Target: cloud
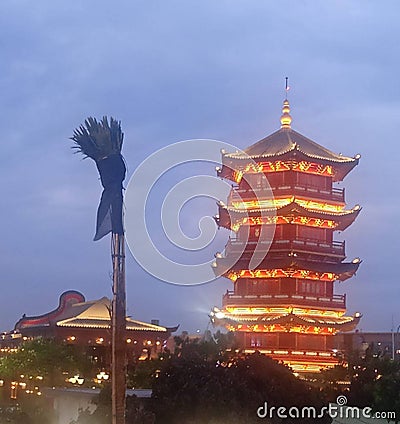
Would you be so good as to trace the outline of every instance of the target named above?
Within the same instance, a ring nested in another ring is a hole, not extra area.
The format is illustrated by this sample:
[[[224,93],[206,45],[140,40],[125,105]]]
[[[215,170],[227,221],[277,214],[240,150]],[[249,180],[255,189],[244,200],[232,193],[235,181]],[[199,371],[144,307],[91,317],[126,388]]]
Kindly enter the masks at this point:
[[[393,242],[392,229],[398,226],[394,212],[398,206],[398,172],[394,157],[397,151],[396,126],[400,92],[394,76],[399,74],[399,59],[394,53],[399,41],[397,26],[398,2],[390,1],[382,4],[362,1],[328,3],[309,1],[281,3],[250,1],[207,1],[131,2],[126,0],[113,4],[103,0],[67,3],[47,1],[35,2],[5,0],[0,5],[0,123],[1,127],[0,188],[3,200],[0,216],[3,225],[1,246],[2,294],[8,301],[0,311],[0,325],[10,329],[20,313],[44,312],[54,305],[62,289],[77,289],[94,298],[109,294],[109,243],[92,243],[95,213],[101,189],[94,165],[71,154],[69,136],[87,116],[109,114],[121,119],[126,136],[124,150],[130,174],[140,162],[157,149],[177,141],[197,137],[217,138],[245,147],[278,128],[285,75],[290,76],[290,99],[293,106],[294,128],[329,148],[348,154],[363,153],[360,164],[345,181],[350,203],[364,204],[363,215],[344,236],[348,245],[358,247],[357,256],[375,258],[373,266],[366,260],[357,280],[373,274],[385,280],[380,286],[388,314],[396,310],[396,269],[384,260],[387,241]],[[174,304],[173,325],[178,321],[193,328],[206,321],[200,312],[186,319],[186,305],[194,305],[201,292],[211,305],[219,304],[223,291],[218,283],[201,288],[180,290],[152,280],[130,260],[128,271],[134,284],[128,286],[128,302],[138,318],[153,318],[156,311],[162,322],[169,319]],[[363,300],[364,328],[387,325],[383,313],[377,323],[367,310],[375,304],[372,296]],[[349,283],[353,306],[363,294],[365,285]],[[357,233],[366,241],[370,230],[380,227],[382,234],[365,244],[353,239]],[[370,287],[377,282],[369,280],[364,283]]]

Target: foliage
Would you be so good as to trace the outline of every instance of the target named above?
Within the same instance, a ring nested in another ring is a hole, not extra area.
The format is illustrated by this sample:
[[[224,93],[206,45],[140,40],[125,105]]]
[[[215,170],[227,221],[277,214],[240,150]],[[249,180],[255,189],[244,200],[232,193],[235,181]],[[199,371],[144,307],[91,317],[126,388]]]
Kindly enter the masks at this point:
[[[162,364],[164,357],[162,356],[157,359],[149,359],[138,362],[128,367],[127,386],[131,388],[143,388],[147,389],[151,388],[153,380]]]
[[[36,339],[22,344],[16,353],[9,354],[0,358],[0,378],[6,380],[14,380],[19,379],[20,375],[33,376],[40,376],[44,377],[44,383],[50,385],[64,382],[63,372],[69,372],[73,373],[80,372],[84,373],[89,371],[91,364],[88,358],[76,350],[74,346],[64,344],[52,339]]]
[[[54,423],[54,413],[51,407],[44,398],[36,396],[25,395],[25,396],[20,397],[19,401],[13,405],[2,405],[0,408],[0,424],[6,423],[11,424],[50,424]]]
[[[228,348],[232,350],[231,347],[235,346],[233,333],[224,334],[218,331],[213,338],[209,333],[205,339],[196,338],[192,339],[182,336],[174,336],[175,348],[172,354],[167,348],[156,358],[151,358],[128,365],[128,374],[127,383],[128,387],[141,388],[151,388],[154,380],[157,376],[161,368],[165,362],[173,357],[183,356],[196,358],[200,360],[227,360],[230,356],[227,352]]]
[[[339,394],[344,394],[348,399],[348,405],[360,407],[358,408],[370,407],[376,412],[395,412],[397,419],[396,423],[400,423],[400,363],[397,361],[392,361],[388,356],[373,354],[371,350],[367,350],[361,358],[358,352],[349,352],[347,356],[349,366],[339,365],[320,374],[317,379],[317,383],[322,387],[329,400],[333,402]],[[344,386],[337,383],[341,381],[347,381],[348,385]]]
[[[349,365],[349,370],[351,382],[349,396],[349,403],[361,407],[372,407],[374,411],[384,412],[389,411],[395,412],[397,418],[396,423],[400,422],[400,363],[397,361],[393,361],[387,357],[380,357],[368,354],[354,363]]]
[[[254,423],[259,421],[256,414],[258,408],[266,402],[271,406],[281,406],[289,408],[293,406],[299,407],[312,405],[318,409],[325,405],[320,392],[296,378],[288,368],[263,355],[255,354],[235,359],[231,359],[226,362],[202,359],[191,352],[187,356],[184,351],[180,356],[171,358],[162,369],[159,377],[155,380],[153,388],[153,401],[152,406],[157,418],[156,422],[165,424],[186,423]],[[313,422],[331,422],[329,416],[321,419],[302,419],[302,423]],[[285,422],[297,422],[299,420],[287,418]],[[274,418],[269,422],[280,422],[279,418]]]
[[[89,157],[96,161],[96,162],[102,159],[115,154],[120,154],[123,142],[123,131],[122,133],[120,122],[111,117],[109,123],[107,118],[105,115],[99,123],[95,118],[90,117],[85,120],[85,124],[74,130],[73,136],[70,138],[77,144],[72,148],[76,149],[76,152],[82,153],[85,157]]]
[[[372,403],[374,411],[391,411],[395,412],[396,416],[395,422],[398,423],[400,422],[400,374],[398,369],[396,373],[385,375],[379,378],[374,389],[373,396],[373,403]]]
[[[335,402],[338,396],[345,393],[348,389],[350,382],[350,376],[349,371],[347,365],[343,364],[339,364],[335,366],[322,371],[318,374],[314,374],[312,380],[314,386],[318,387],[323,391],[329,402]]]
[[[153,424],[155,421],[155,416],[153,412],[148,409],[146,403],[148,400],[144,399],[140,399],[133,395],[134,396],[128,396],[126,402],[126,424]]]
[[[176,347],[173,353],[166,351],[156,360],[139,361],[135,369],[133,379],[153,382],[153,395],[150,401],[133,397],[127,398],[127,424],[173,424],[177,423],[198,424],[216,424],[229,422],[233,424],[255,423],[261,421],[257,417],[257,409],[266,402],[272,406],[314,406],[318,409],[325,405],[323,397],[319,391],[296,378],[288,368],[265,356],[258,354],[239,357],[234,348],[235,343],[231,335],[218,334],[213,338],[192,340],[182,337],[175,339]],[[97,409],[91,413],[87,410],[81,412],[77,421],[71,424],[110,424],[110,403],[105,392],[102,399],[97,402]],[[320,419],[302,419],[301,423],[316,422],[327,423],[332,420],[328,417]],[[269,423],[279,423],[279,419],[275,418]],[[225,351],[228,347],[231,353]],[[290,418],[284,421],[290,423]],[[293,422],[300,422],[294,418]]]
[[[222,333],[218,330],[215,335],[211,335],[211,332],[206,333],[204,338],[189,339],[188,337],[178,336],[174,336],[175,348],[173,355],[178,356],[192,357],[205,360],[211,360],[226,359],[234,355],[236,344],[234,333]]]

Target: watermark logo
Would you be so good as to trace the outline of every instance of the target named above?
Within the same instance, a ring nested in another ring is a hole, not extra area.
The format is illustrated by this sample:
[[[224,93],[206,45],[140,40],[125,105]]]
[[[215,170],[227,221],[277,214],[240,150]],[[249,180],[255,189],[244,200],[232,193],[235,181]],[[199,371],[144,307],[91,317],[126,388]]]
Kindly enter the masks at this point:
[[[193,139],[179,142],[168,146],[153,153],[137,167],[128,184],[125,196],[125,220],[126,238],[129,249],[140,266],[151,275],[162,281],[179,285],[196,285],[213,281],[235,265],[245,251],[249,249],[250,225],[240,225],[246,223],[256,214],[257,223],[267,222],[271,225],[259,225],[256,240],[251,242],[248,269],[255,269],[265,257],[272,241],[275,229],[273,195],[267,179],[256,162],[237,147],[221,141],[202,139]],[[236,230],[240,229],[240,237],[232,231],[230,238],[231,248],[229,252],[220,252],[216,260],[211,252],[203,253],[216,239],[218,227],[212,215],[217,213],[217,204],[213,204],[197,224],[199,233],[195,236],[186,234],[182,224],[183,210],[190,211],[189,202],[200,199],[212,199],[222,207],[228,223],[238,223]],[[230,169],[238,180],[232,181],[219,178],[215,173],[214,168],[221,165],[221,154],[225,151],[240,155],[239,165]],[[196,172],[200,163],[208,165],[209,174]],[[167,175],[175,173],[173,186],[166,188],[173,179]],[[193,171],[188,175],[184,175],[184,168]],[[246,189],[237,190],[240,181]],[[155,202],[151,202],[152,196],[156,198]],[[240,169],[241,164],[248,170]],[[158,227],[153,221],[159,221]],[[178,173],[182,168],[182,175]]]
[[[291,418],[296,419],[314,419],[321,418],[328,415],[332,418],[347,419],[378,419],[395,420],[397,414],[393,411],[379,412],[374,412],[371,407],[367,407],[361,408],[353,406],[347,406],[347,397],[343,395],[339,395],[336,400],[336,404],[330,404],[319,409],[313,406],[293,406],[289,407],[283,406],[269,406],[267,402],[263,402],[265,403],[257,409],[257,415],[259,418],[266,419],[278,418],[283,419]]]

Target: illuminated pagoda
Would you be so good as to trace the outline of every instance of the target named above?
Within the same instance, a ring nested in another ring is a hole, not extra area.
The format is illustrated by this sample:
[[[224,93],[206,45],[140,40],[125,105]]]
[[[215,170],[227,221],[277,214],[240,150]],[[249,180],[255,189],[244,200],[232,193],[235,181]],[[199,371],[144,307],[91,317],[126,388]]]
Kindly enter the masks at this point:
[[[354,330],[362,315],[346,316],[346,296],[334,294],[334,282],[347,280],[355,274],[361,262],[358,258],[345,263],[345,242],[334,241],[334,232],[345,230],[355,220],[361,209],[358,205],[351,209],[346,209],[344,188],[333,188],[333,183],[341,181],[359,163],[360,154],[353,158],[334,153],[309,139],[292,129],[289,103],[287,99],[283,103],[280,129],[241,152],[228,153],[222,150],[222,168],[216,168],[219,176],[234,183],[227,203],[218,202],[219,213],[215,218],[218,225],[234,232],[223,253],[217,253],[214,266],[218,275],[223,275],[233,281],[233,290],[223,295],[222,308],[215,308],[211,313],[212,322],[236,333],[238,343],[245,352],[259,351],[285,363],[298,372],[314,372],[334,365],[339,362],[333,350],[333,337],[336,333]],[[251,259],[257,245],[262,254],[257,265],[252,268]],[[272,242],[263,239],[264,230],[269,230]],[[240,252],[237,261],[231,259]]]

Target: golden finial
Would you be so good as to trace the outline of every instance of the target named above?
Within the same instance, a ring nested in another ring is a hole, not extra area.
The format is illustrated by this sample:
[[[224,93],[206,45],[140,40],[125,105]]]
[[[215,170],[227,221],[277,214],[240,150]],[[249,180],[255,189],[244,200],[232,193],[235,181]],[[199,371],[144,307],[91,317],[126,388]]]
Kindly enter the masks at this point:
[[[280,120],[281,124],[281,128],[291,128],[292,116],[291,118],[290,112],[289,101],[287,100],[286,99],[283,103],[282,114]]]
[[[290,109],[289,102],[287,98],[287,94],[289,89],[288,82],[288,77],[286,77],[285,80],[285,92],[286,94],[284,102],[283,101],[282,114],[280,120],[281,124],[281,128],[291,128],[292,117],[291,117],[290,113]]]

